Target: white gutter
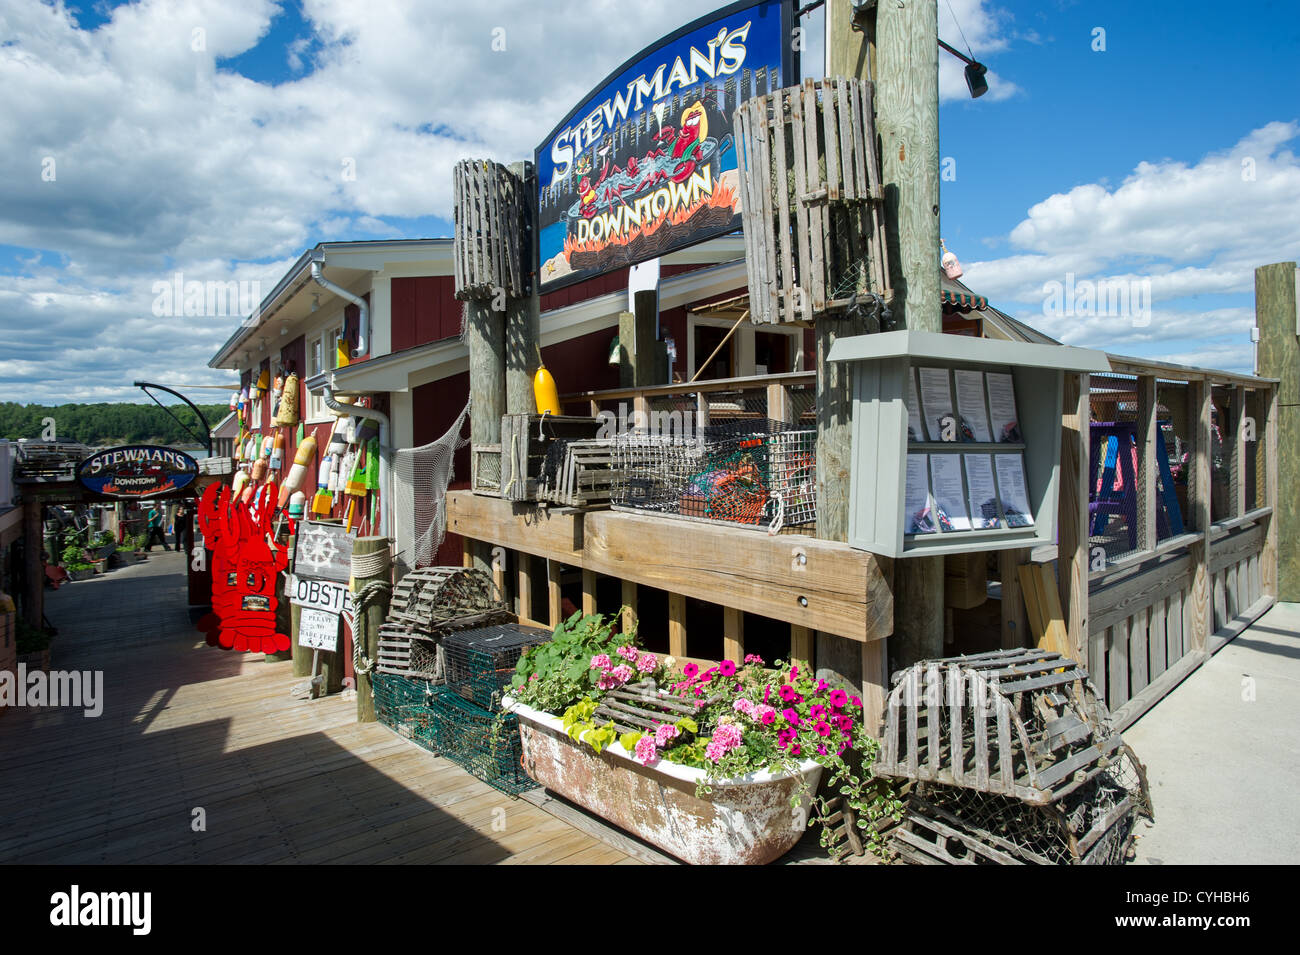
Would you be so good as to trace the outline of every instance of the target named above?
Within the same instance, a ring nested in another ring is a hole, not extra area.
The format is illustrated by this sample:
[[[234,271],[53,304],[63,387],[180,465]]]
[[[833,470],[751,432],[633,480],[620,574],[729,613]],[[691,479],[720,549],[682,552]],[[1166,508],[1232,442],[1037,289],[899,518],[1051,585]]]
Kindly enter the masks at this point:
[[[339,403],[333,396],[332,382],[323,387],[323,402],[331,410],[341,415],[353,415],[358,417],[377,421],[379,425],[380,457],[379,466],[379,488],[381,495],[381,503],[377,527],[375,531],[378,536],[387,536],[387,515],[392,507],[390,469],[390,460],[392,452],[389,439],[390,423],[387,415],[377,410]]]
[[[365,300],[344,288],[328,280],[322,275],[320,259],[313,259],[311,263],[311,277],[319,285],[338,296],[358,306],[360,314],[358,337],[356,356],[365,355],[369,346],[370,334],[370,317],[369,308]]]

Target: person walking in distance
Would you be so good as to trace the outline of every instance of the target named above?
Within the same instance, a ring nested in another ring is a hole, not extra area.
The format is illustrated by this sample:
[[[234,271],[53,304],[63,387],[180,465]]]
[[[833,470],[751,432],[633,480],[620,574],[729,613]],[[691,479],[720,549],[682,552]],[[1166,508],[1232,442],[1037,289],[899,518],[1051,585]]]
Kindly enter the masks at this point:
[[[164,550],[169,549],[163,532],[163,514],[156,504],[151,504],[147,516],[148,536],[145,551],[151,551],[155,542],[162,546]]]

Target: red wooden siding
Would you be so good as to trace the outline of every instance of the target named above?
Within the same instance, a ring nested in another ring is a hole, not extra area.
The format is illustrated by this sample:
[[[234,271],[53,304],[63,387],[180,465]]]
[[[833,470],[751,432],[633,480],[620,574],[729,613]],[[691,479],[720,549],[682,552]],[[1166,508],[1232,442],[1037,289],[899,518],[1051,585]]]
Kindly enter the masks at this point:
[[[395,352],[436,341],[458,336],[460,332],[462,304],[454,298],[454,278],[450,276],[423,276],[391,279],[391,350]]]

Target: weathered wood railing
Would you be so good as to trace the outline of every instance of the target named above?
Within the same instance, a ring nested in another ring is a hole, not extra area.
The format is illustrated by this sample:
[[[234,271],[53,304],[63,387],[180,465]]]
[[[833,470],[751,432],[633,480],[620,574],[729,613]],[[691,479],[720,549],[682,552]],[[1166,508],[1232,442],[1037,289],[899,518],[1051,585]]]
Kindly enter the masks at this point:
[[[1121,729],[1131,723],[1276,601],[1277,534],[1273,516],[1278,488],[1276,386],[1268,379],[1111,356],[1114,373],[1132,377],[1120,386],[1117,378],[1093,383],[1093,400],[1107,421],[1113,408],[1135,406],[1136,458],[1132,546],[1113,558],[1106,553],[1109,542],[1096,533],[1088,543],[1088,592],[1084,615],[1086,647],[1077,647]],[[1157,435],[1164,422],[1176,440],[1168,452],[1183,475],[1174,482],[1186,486],[1185,507],[1180,501],[1181,531],[1160,511],[1162,492],[1173,493],[1157,483],[1162,470]],[[1097,473],[1088,470],[1088,485],[1096,492]]]
[[[775,375],[728,378],[636,388],[626,388],[582,392],[566,395],[561,398],[566,413],[596,415],[603,411],[619,414],[620,406],[627,408],[626,420],[632,422],[634,413],[642,413],[654,426],[652,415],[688,411],[695,415],[692,425],[702,427],[711,421],[737,417],[766,417],[780,421],[812,421],[816,417],[813,403],[816,375],[814,371]]]

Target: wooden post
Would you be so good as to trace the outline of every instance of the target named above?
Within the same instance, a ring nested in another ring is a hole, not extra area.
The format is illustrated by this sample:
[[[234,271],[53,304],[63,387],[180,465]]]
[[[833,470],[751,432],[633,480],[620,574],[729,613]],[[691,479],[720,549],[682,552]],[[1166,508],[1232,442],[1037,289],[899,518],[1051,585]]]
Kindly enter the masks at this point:
[[[767,415],[769,419],[787,424],[792,424],[794,417],[793,405],[788,387],[777,383],[767,384]]]
[[[1246,511],[1246,460],[1245,437],[1246,403],[1246,390],[1244,386],[1239,385],[1234,389],[1233,400],[1233,440],[1231,477],[1233,517],[1242,517]]]
[[[531,414],[537,413],[533,380],[538,367],[540,300],[537,277],[531,274],[530,293],[523,297],[509,297],[507,301],[505,325],[506,396],[505,394],[506,413]],[[509,170],[516,181],[515,188],[525,194],[522,206],[529,221],[528,237],[523,246],[531,250],[523,269],[530,272],[535,259],[536,227],[531,221],[534,205],[528,199],[537,186],[532,163],[520,162],[510,165]]]
[[[582,611],[585,616],[597,613],[597,576],[595,572],[584,569],[582,573]]]
[[[878,329],[867,315],[857,314],[848,318],[825,316],[814,325],[817,416],[817,537],[847,542],[850,476],[852,463],[851,418],[852,414],[851,371],[847,363],[830,363],[825,359],[835,339],[869,333]],[[851,0],[828,0],[826,25],[827,71],[830,76],[871,79],[870,34],[853,27]],[[816,673],[821,678],[859,686],[864,679],[862,648],[843,638],[818,631],[815,640]]]
[[[634,359],[636,335],[636,316],[634,312],[624,311],[619,314],[618,329],[618,337],[620,350],[619,361],[619,376],[621,389],[634,387],[635,366]]]
[[[300,626],[301,608],[291,603],[290,610],[291,631],[289,635],[291,640],[292,668],[293,675],[300,678],[310,676],[312,669],[312,660],[314,651],[309,648],[299,646],[298,641]],[[290,573],[294,573],[295,563],[293,557],[295,550],[295,536],[290,536],[288,544],[288,551],[290,558],[288,569]]]
[[[658,318],[658,293],[654,290],[642,290],[634,294],[634,332],[632,362],[632,387],[642,387],[664,383],[656,380],[656,329]]]
[[[744,658],[744,618],[743,611],[736,608],[724,607],[724,624],[723,628],[724,648],[724,658],[729,659],[739,664]]]
[[[387,614],[389,600],[386,596],[369,601],[363,611],[355,614],[353,636],[364,658],[374,665],[378,657],[379,631]],[[375,722],[372,685],[370,674],[357,671],[355,675],[357,694],[357,722]],[[390,542],[388,537],[369,536],[356,538],[353,545],[353,557],[390,552]],[[369,584],[379,581],[391,583],[392,572],[391,563],[386,563],[380,571],[374,574],[352,578],[350,589],[353,593],[358,593]]]
[[[1064,383],[1064,394],[1060,474],[1061,478],[1058,501],[1058,583],[1068,640],[1067,654],[1086,665],[1088,658],[1089,624],[1089,539],[1088,506],[1089,502],[1090,376],[1066,373]],[[1151,514],[1154,518],[1154,463],[1150,469]],[[1151,425],[1154,429],[1154,379],[1151,379],[1152,397]],[[1004,577],[1004,599],[1007,583]]]
[[[998,567],[1001,584],[1001,648],[1006,649],[1016,649],[1033,645],[1029,629],[1022,587],[1020,581],[1019,566],[1030,562],[1032,550],[1026,548],[998,551]],[[1063,536],[1060,553],[1065,554],[1065,541]],[[1086,574],[1084,584],[1086,594]]]
[[[1261,376],[1280,379],[1272,402],[1276,410],[1276,454],[1268,455],[1269,467],[1275,462],[1280,483],[1276,489],[1276,504],[1271,524],[1276,526],[1277,540],[1300,541],[1300,341],[1297,337],[1297,282],[1296,261],[1264,265],[1255,271],[1256,323],[1259,329],[1257,372]],[[1276,593],[1280,601],[1300,601],[1300,547],[1277,548]]]
[[[533,619],[533,555],[518,551],[516,555],[519,561],[519,618],[520,622]]]
[[[629,632],[635,627],[637,620],[637,584],[626,579],[621,581],[621,592],[623,609],[621,619],[621,626],[622,632]]]
[[[1268,389],[1267,395],[1263,403],[1266,410],[1266,418],[1261,431],[1264,448],[1264,467],[1260,469],[1257,462],[1257,503],[1264,503],[1274,511],[1269,519],[1263,548],[1260,560],[1261,590],[1264,595],[1277,599],[1279,594],[1278,582],[1279,562],[1278,542],[1280,524],[1278,514],[1279,503],[1278,422],[1278,386],[1273,386]]]
[[[560,576],[561,566],[558,561],[547,559],[548,607],[548,620],[551,627],[557,627],[562,621],[561,598],[561,580]]]
[[[1211,384],[1205,378],[1190,383],[1189,391],[1197,422],[1190,477],[1189,506],[1195,516],[1195,530],[1200,537],[1189,549],[1193,564],[1193,581],[1189,597],[1191,608],[1187,615],[1187,644],[1190,650],[1205,651],[1213,626],[1212,597],[1209,570],[1211,541]]]
[[[942,312],[939,258],[939,177],[937,5],[933,3],[885,3],[876,8],[877,126],[882,148],[882,166],[895,324],[912,330],[942,332]],[[943,655],[943,558],[919,557],[900,560],[895,569],[895,666],[903,667],[926,657]]]
[[[1157,465],[1156,461],[1157,417],[1156,380],[1154,376],[1140,376],[1137,381],[1138,404],[1137,417],[1137,454],[1139,465],[1137,480],[1137,500],[1138,548],[1143,551],[1153,551],[1157,543],[1158,534],[1157,511]]]
[[[41,558],[44,547],[43,524],[43,501],[28,488],[24,493],[23,508],[24,568],[23,619],[30,626],[40,629],[43,625],[43,605],[45,576]],[[50,560],[58,560],[58,555],[51,554]]]
[[[467,300],[465,304],[466,316],[466,334],[469,358],[471,442],[475,446],[499,444],[501,440],[501,418],[505,411],[506,388],[505,313],[492,310],[490,301]],[[475,546],[468,549],[473,561],[467,565],[490,573],[490,561],[484,547]],[[503,449],[504,456],[509,449]]]
[[[791,642],[790,659],[795,660],[802,660],[811,664],[815,665],[813,658],[815,648],[814,644],[815,638],[814,632],[808,628],[791,624]]]
[[[687,633],[685,620],[686,610],[686,599],[684,595],[669,592],[668,619],[669,653],[675,657],[681,658],[687,656]]]

